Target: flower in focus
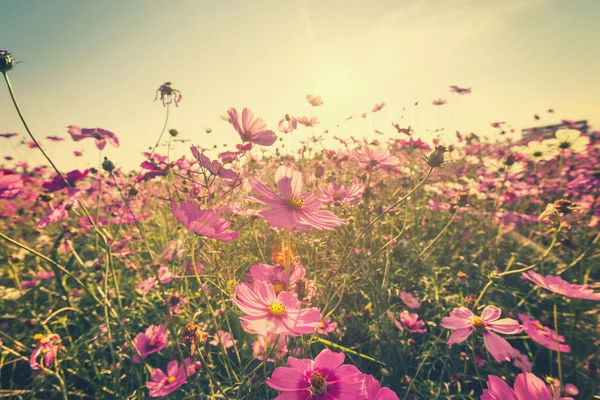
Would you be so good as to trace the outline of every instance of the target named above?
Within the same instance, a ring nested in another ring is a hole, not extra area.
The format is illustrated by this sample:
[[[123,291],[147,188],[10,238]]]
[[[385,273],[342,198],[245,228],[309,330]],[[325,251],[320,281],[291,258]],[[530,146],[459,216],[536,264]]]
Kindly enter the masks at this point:
[[[228,242],[234,240],[239,236],[239,232],[229,232],[228,230],[231,226],[230,222],[221,218],[212,210],[200,210],[195,202],[188,201],[183,202],[179,205],[175,202],[172,203],[172,208],[173,214],[177,220],[185,225],[187,229],[197,234],[213,239]]]
[[[412,293],[408,292],[401,292],[400,294],[400,298],[405,305],[410,308],[413,309],[420,308],[421,304],[418,299]]]
[[[328,316],[322,321],[321,321],[317,330],[317,333],[324,335],[333,332],[337,327],[337,322],[331,322],[331,318],[332,317]]]
[[[312,227],[319,230],[332,229],[343,224],[345,222],[329,211],[320,209],[323,204],[316,195],[302,191],[302,174],[291,167],[281,166],[276,170],[275,179],[281,196],[275,193],[258,180],[254,178],[248,178],[251,188],[260,196],[252,199],[272,208],[268,210],[263,210],[258,213],[273,226],[290,230],[297,230],[306,231]]]
[[[227,349],[234,346],[237,342],[237,340],[234,340],[230,332],[226,332],[221,330],[219,330],[212,340],[208,343],[214,346],[221,346]]]
[[[585,214],[585,210],[580,206],[566,199],[560,199],[552,203],[548,204],[545,209],[540,215],[538,219],[541,222],[552,222],[551,216],[557,216],[561,223],[568,228],[570,227],[572,223],[579,221]]]
[[[151,397],[164,397],[171,393],[186,383],[187,377],[191,377],[201,367],[201,363],[197,361],[193,363],[190,362],[190,358],[185,358],[183,365],[179,366],[176,360],[170,361],[167,366],[167,374],[158,368],[153,369],[151,373],[151,381],[146,382],[146,387],[150,390],[149,395]]]
[[[313,95],[310,94],[306,96],[307,101],[314,107],[324,104],[322,103],[324,102],[321,96]]]
[[[33,337],[36,343],[36,347],[31,354],[29,362],[32,370],[40,370],[44,367],[48,368],[53,364],[58,352],[61,348],[60,341],[60,336],[57,334],[41,335],[43,334],[37,334]],[[39,361],[40,356],[43,356],[41,365]]]
[[[77,126],[70,125],[68,132],[71,136],[74,141],[79,141],[83,139],[92,138],[96,139],[96,144],[97,148],[101,150],[105,148],[107,141],[115,147],[119,147],[120,143],[118,138],[113,132],[100,128],[81,128]]]
[[[528,334],[531,339],[537,343],[553,351],[560,351],[566,353],[570,353],[570,348],[565,342],[565,338],[560,335],[557,336],[555,331],[542,325],[539,321],[532,318],[525,314],[519,314],[518,316],[522,323],[523,324],[524,332]]]
[[[442,326],[445,328],[455,330],[448,340],[448,345],[450,346],[455,343],[460,343],[466,340],[470,336],[473,331],[483,334],[484,342],[485,346],[493,357],[497,362],[510,361],[513,350],[512,346],[504,339],[492,331],[494,331],[505,334],[513,334],[521,332],[522,328],[517,321],[509,318],[499,319],[502,311],[498,308],[492,305],[485,307],[480,317],[473,314],[468,308],[462,307],[456,308],[450,312],[449,317],[442,318]]]
[[[354,202],[360,200],[365,190],[364,186],[357,182],[352,183],[352,185],[345,187],[337,183],[331,182],[327,186],[318,188],[320,195],[320,199],[326,204],[332,204],[339,205],[345,203]]]
[[[375,379],[372,375],[364,374],[363,376],[364,380],[366,395],[365,400],[399,400],[398,396],[389,388],[383,388],[380,386],[380,382]]]
[[[243,109],[242,114],[240,118],[236,109],[230,108],[228,111],[231,123],[240,136],[243,142],[248,142],[263,146],[271,146],[277,139],[277,137],[273,131],[267,129],[266,123],[261,118],[255,117],[252,111],[246,108]]]
[[[262,281],[257,281],[251,286],[239,283],[236,288],[236,298],[232,301],[247,315],[240,317],[246,331],[265,336],[272,334],[280,334],[294,336],[313,333],[319,325],[321,318],[321,312],[316,308],[301,309],[301,303],[298,299],[296,294],[286,291],[276,294],[272,284]]]
[[[581,132],[574,129],[563,129],[556,131],[554,139],[545,140],[543,143],[550,147],[559,150],[557,151],[570,150],[574,153],[580,153],[585,152],[590,141],[589,137],[585,136],[581,136]]]
[[[394,320],[395,326],[400,330],[407,330],[412,333],[424,333],[428,331],[422,327],[426,324],[424,321],[418,319],[419,317],[417,313],[409,313],[406,309],[400,313],[400,321]]]
[[[507,383],[497,376],[489,375],[488,380],[487,387],[480,398],[482,400],[554,400],[558,399],[558,394],[554,395],[546,384],[539,378],[532,373],[527,372],[517,375],[514,385],[514,392]],[[558,400],[574,400],[569,397],[562,397]]]
[[[133,357],[133,361],[137,363],[141,362],[140,357],[144,359],[149,355],[160,351],[168,345],[168,332],[166,327],[162,325],[150,325],[145,331],[137,334],[133,341],[133,343],[137,351],[134,351]]]
[[[374,171],[380,169],[388,171],[395,168],[400,164],[400,160],[396,156],[391,156],[386,149],[379,147],[372,148],[372,147],[365,145],[361,151],[356,151],[355,156],[362,168],[366,171]]]
[[[154,102],[156,101],[159,95],[163,105],[164,106],[174,103],[177,107],[182,98],[181,92],[178,90],[173,88],[171,82],[166,82],[158,88],[156,94]]]
[[[78,170],[74,170],[69,172],[65,175],[63,175],[67,182],[64,181],[59,175],[55,175],[51,181],[44,182],[42,186],[50,193],[55,192],[64,188],[71,187],[75,187],[75,183],[80,180],[84,178],[89,174],[90,170],[86,170],[82,172]]]
[[[307,399],[348,400],[362,400],[366,397],[363,391],[364,379],[362,374],[355,366],[343,363],[346,356],[342,353],[335,353],[328,349],[324,349],[314,360],[304,359],[297,359],[293,357],[288,357],[288,367],[279,367],[274,370],[271,377],[266,382],[269,387],[283,393],[278,396],[276,400],[292,399],[299,400]]]
[[[600,293],[596,293],[593,289],[586,285],[571,284],[565,281],[559,276],[546,275],[545,277],[540,274],[533,271],[529,271],[522,274],[522,277],[549,291],[568,297],[573,298],[592,300],[600,301]]]

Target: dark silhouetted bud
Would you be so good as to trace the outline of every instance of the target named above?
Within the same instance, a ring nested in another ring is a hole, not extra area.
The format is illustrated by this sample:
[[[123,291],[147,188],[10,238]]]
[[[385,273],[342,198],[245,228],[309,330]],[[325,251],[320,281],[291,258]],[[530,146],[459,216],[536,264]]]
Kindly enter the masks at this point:
[[[112,172],[115,168],[115,166],[113,162],[107,159],[109,158],[105,157],[104,156],[104,160],[102,164],[102,168],[106,171],[108,172]]]

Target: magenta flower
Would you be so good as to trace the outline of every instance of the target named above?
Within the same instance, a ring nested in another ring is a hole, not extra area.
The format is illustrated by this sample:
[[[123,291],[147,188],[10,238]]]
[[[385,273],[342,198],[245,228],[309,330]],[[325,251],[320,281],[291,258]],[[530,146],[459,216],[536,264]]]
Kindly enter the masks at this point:
[[[540,274],[533,271],[529,271],[522,274],[522,277],[530,281],[547,290],[567,297],[574,298],[592,300],[600,300],[600,293],[597,293],[587,285],[583,285],[571,284],[563,280],[561,277],[557,276],[548,275],[544,277]]]
[[[317,333],[324,335],[332,332],[336,329],[338,325],[337,322],[331,322],[331,318],[332,317],[328,316],[322,321],[321,321],[317,330]]]
[[[260,118],[255,117],[252,111],[246,108],[243,109],[241,119],[240,118],[236,109],[230,108],[228,113],[231,123],[240,136],[243,142],[250,142],[258,145],[267,146],[271,146],[277,139],[277,137],[273,131],[267,129],[266,123]]]
[[[179,366],[176,360],[170,361],[167,366],[167,374],[158,368],[152,370],[151,375],[151,381],[146,382],[146,387],[150,390],[149,395],[151,397],[164,397],[171,393],[186,383],[187,378],[195,374],[197,370],[201,367],[201,363],[197,361],[193,363],[190,363],[190,358],[186,358],[184,361],[184,365]]]
[[[0,133],[0,137],[3,138],[9,139],[13,137],[18,136],[18,133],[2,133],[1,135]]]
[[[221,346],[227,349],[234,346],[237,342],[237,340],[234,340],[230,332],[226,332],[221,330],[219,330],[212,340],[208,343],[210,344],[217,347]]]
[[[276,171],[275,178],[281,196],[273,192],[260,181],[254,178],[248,178],[250,185],[259,196],[255,200],[273,209],[263,210],[259,213],[273,226],[290,230],[295,230],[305,231],[312,227],[319,230],[332,229],[343,224],[345,221],[339,218],[329,211],[320,209],[323,203],[313,194],[302,191],[302,174],[291,167],[281,166]]]
[[[269,387],[283,393],[277,396],[275,400],[285,400],[289,399],[300,400],[361,400],[365,399],[364,386],[364,379],[362,374],[355,366],[347,364],[343,365],[345,357],[344,353],[335,353],[328,349],[324,349],[314,360],[304,359],[288,358],[288,367],[279,367],[274,370],[272,376],[266,382]]]
[[[65,219],[68,217],[69,210],[75,208],[77,205],[79,200],[84,193],[85,192],[72,188],[68,188],[69,197],[65,200],[58,206],[53,209],[45,216],[39,221],[36,227],[41,229],[51,224],[53,224]]]
[[[273,356],[280,361],[288,352],[287,341],[287,336],[272,334],[266,337],[259,335],[252,346],[254,357],[259,360],[263,360],[265,356],[265,352],[269,351],[267,361],[274,362]]]
[[[221,218],[212,210],[200,210],[195,202],[183,202],[179,205],[173,201],[172,206],[173,214],[177,220],[185,225],[187,229],[199,235],[209,238],[226,242],[232,241],[239,236],[239,232],[229,232],[228,230],[231,226],[230,222]]]
[[[206,156],[202,153],[194,146],[192,144],[191,148],[192,154],[199,164],[202,169],[210,171],[210,174],[226,179],[234,179],[238,178],[238,174],[230,169],[224,168],[220,161],[212,161]]]
[[[418,299],[412,293],[408,292],[401,292],[400,294],[400,298],[405,305],[410,308],[413,309],[420,308],[421,304]]]
[[[320,199],[326,204],[332,204],[339,205],[345,203],[354,202],[360,200],[364,192],[365,188],[363,185],[357,182],[353,183],[350,187],[345,187],[337,183],[330,182],[326,187],[319,187],[318,190],[320,193]]]
[[[68,126],[69,130],[68,131],[74,141],[79,141],[83,139],[92,138],[96,139],[96,144],[97,148],[101,150],[105,148],[107,141],[115,147],[119,147],[120,143],[118,138],[113,132],[100,128],[79,128],[81,127],[70,125],[72,126]]]
[[[11,199],[17,196],[21,191],[23,186],[23,182],[20,175],[19,175],[7,170],[0,170],[0,199]]]
[[[137,351],[134,350],[133,361],[139,364],[140,358],[144,359],[149,355],[160,351],[168,345],[168,332],[166,327],[162,325],[150,325],[145,331],[137,334],[133,342]]]
[[[553,351],[560,351],[566,353],[570,353],[570,347],[566,344],[562,344],[565,342],[565,338],[561,335],[557,336],[555,331],[542,325],[539,321],[532,318],[525,314],[519,314],[518,316],[522,323],[525,333],[527,333],[532,340],[541,345]]]
[[[56,334],[45,335],[37,334],[33,337],[36,343],[36,347],[30,357],[30,366],[32,370],[41,370],[42,366],[48,368],[53,364],[58,352],[61,348],[60,341],[60,336]],[[44,357],[41,365],[39,361],[40,356]]]
[[[515,380],[513,391],[508,384],[499,377],[489,374],[487,386],[489,388],[485,390],[480,398],[482,400],[554,400],[558,398],[558,394],[554,396],[548,386],[539,378],[533,374],[526,372],[518,375]],[[558,400],[574,400],[569,397],[562,397]]]
[[[80,180],[84,178],[88,175],[90,171],[86,170],[82,172],[78,170],[74,170],[69,172],[65,175],[63,175],[67,182],[67,184],[59,175],[55,175],[51,181],[44,182],[42,186],[49,192],[54,192],[62,189],[68,187],[75,187],[75,183]]]
[[[363,376],[365,385],[366,395],[365,400],[399,400],[398,396],[389,388],[381,388],[380,382],[375,379],[372,375],[364,374]]]
[[[409,313],[406,309],[400,313],[400,321],[394,320],[395,326],[400,330],[407,330],[412,333],[424,333],[428,331],[422,327],[426,324],[424,321],[418,319],[419,317],[417,313]]]
[[[374,148],[365,145],[361,151],[356,151],[355,156],[362,168],[366,171],[374,171],[380,169],[388,171],[395,168],[400,164],[400,160],[396,157],[390,155],[386,149],[378,147]]]
[[[301,309],[301,303],[298,299],[296,294],[286,291],[276,294],[273,285],[263,281],[256,281],[252,287],[245,284],[238,284],[236,288],[236,298],[232,301],[247,315],[240,317],[246,330],[250,332],[265,336],[272,334],[280,334],[294,336],[313,333],[318,326],[321,319],[321,312],[316,308]]]
[[[445,328],[455,330],[448,340],[448,345],[450,346],[455,343],[460,343],[464,341],[475,331],[483,334],[484,344],[490,353],[497,362],[510,361],[513,350],[512,346],[504,339],[492,331],[499,332],[505,334],[513,334],[521,332],[522,328],[517,321],[509,318],[499,319],[502,311],[498,308],[492,305],[485,307],[480,317],[473,314],[468,308],[462,307],[456,308],[450,312],[449,317],[442,318],[442,326]]]

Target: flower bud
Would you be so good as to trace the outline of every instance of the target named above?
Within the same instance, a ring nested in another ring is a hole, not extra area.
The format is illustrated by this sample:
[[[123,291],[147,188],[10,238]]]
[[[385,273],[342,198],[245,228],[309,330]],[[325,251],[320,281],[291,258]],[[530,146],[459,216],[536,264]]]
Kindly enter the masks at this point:
[[[426,163],[432,168],[434,168],[441,167],[445,162],[444,158],[444,154],[447,150],[445,146],[441,145],[437,145],[435,149],[430,155],[425,158]]]
[[[5,50],[0,49],[0,72],[5,73],[9,71],[14,67],[15,63],[13,58],[12,57],[11,53]]]
[[[179,133],[176,129],[171,129],[170,128],[169,133],[172,137],[176,137]]]
[[[109,158],[105,157],[104,156],[104,160],[102,164],[102,168],[106,171],[108,172],[112,172],[115,168],[115,166],[113,162],[107,159]]]

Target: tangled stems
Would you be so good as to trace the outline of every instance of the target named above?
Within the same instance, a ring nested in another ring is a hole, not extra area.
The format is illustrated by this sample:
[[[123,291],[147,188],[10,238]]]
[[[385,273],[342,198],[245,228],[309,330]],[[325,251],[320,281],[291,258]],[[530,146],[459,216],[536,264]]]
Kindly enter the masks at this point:
[[[438,234],[421,252],[415,259],[412,263],[411,265],[412,265],[416,264],[419,259],[431,248],[433,244],[435,244],[438,239],[447,231],[449,227],[455,219],[460,209],[458,206],[455,212],[449,221],[446,225]]]

